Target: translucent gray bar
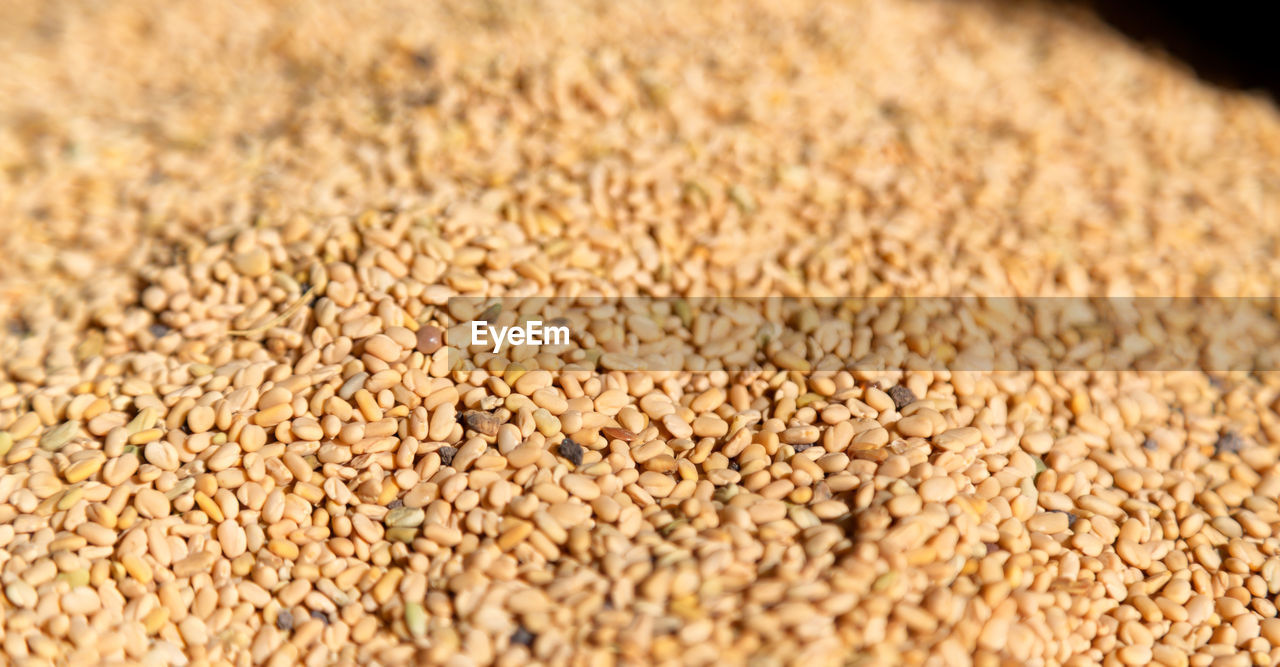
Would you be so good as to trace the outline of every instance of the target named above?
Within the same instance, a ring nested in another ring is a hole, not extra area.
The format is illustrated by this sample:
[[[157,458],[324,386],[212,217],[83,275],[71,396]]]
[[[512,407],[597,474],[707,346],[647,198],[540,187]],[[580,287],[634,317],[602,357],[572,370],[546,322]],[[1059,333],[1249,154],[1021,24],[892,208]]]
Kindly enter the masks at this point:
[[[485,368],[496,372],[513,363],[519,368],[668,371],[741,371],[779,369],[799,371],[876,370],[1068,371],[1171,370],[1236,371],[1280,371],[1280,301],[1275,298],[941,297],[704,297],[453,297],[434,316],[448,328],[446,341],[451,369]]]

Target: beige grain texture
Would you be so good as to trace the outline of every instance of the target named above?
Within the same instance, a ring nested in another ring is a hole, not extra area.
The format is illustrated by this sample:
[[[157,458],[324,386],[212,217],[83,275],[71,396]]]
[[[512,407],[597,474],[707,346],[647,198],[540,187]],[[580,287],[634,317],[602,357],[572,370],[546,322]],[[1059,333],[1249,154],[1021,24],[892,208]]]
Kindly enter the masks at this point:
[[[917,311],[887,309],[846,331],[816,311],[708,313],[690,304],[699,296],[1067,295],[1274,295],[1280,205],[1280,118],[1269,101],[1204,85],[1182,67],[1130,45],[1091,18],[1027,3],[857,1],[537,3],[174,3],[8,3],[0,12],[0,617],[3,660],[15,664],[911,664],[1280,664],[1279,377],[1273,373],[940,371],[900,363],[909,353],[953,359],[965,342]],[[479,317],[507,327],[520,313],[448,300],[455,296],[581,296],[595,303],[576,349],[454,358],[457,321]],[[700,351],[699,369],[647,371],[625,344],[667,351],[677,339]],[[619,311],[606,296],[672,296],[646,313]],[[746,354],[760,371],[705,370],[738,365]]]

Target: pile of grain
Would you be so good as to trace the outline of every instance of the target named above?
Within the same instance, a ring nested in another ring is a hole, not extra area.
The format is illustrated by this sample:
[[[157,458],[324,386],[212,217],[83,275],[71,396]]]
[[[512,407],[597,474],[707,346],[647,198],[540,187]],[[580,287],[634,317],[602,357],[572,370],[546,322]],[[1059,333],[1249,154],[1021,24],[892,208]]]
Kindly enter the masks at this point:
[[[1181,68],[1135,49],[1087,20],[1058,17],[1034,5],[926,2],[797,2],[171,3],[5,3],[0,19],[0,642],[10,663],[471,664],[677,662],[976,663],[1275,664],[1280,658],[1280,423],[1276,374],[980,372],[549,372],[544,369],[450,371],[441,358],[439,309],[451,295],[1261,295],[1277,293],[1280,117],[1267,101],[1205,87]]]

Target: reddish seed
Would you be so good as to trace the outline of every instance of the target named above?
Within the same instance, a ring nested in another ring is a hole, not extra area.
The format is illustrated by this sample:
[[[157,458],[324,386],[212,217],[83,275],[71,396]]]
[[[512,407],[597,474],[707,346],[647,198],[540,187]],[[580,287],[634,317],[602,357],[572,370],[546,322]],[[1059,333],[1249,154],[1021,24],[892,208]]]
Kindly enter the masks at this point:
[[[417,332],[417,344],[416,349],[420,352],[426,355],[432,354],[442,346],[442,330],[437,327],[430,325],[423,325]]]
[[[621,440],[625,442],[630,442],[635,438],[635,434],[628,430],[623,428],[613,427],[606,427],[601,429],[601,433],[607,438]]]

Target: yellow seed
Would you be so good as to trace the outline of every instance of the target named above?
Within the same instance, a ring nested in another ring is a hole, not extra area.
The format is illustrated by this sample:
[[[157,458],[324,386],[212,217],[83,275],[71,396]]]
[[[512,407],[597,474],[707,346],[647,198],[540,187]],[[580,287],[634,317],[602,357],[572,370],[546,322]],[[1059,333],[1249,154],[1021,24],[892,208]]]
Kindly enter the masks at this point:
[[[354,398],[361,413],[368,422],[380,421],[383,417],[383,413],[381,409],[375,401],[373,396],[368,390],[360,389],[355,394]]]
[[[497,545],[501,550],[506,551],[511,549],[525,540],[532,532],[534,527],[532,523],[520,520],[512,520],[512,525],[498,536]]]
[[[99,397],[88,406],[81,417],[86,420],[91,420],[101,415],[110,409],[110,403],[104,398]]]
[[[287,540],[279,539],[273,539],[268,544],[268,550],[280,557],[289,560],[295,560],[299,554],[299,547],[295,544]]]
[[[145,429],[130,436],[128,443],[132,445],[144,445],[157,440],[164,435],[162,430],[155,428]]]
[[[120,562],[126,572],[136,580],[145,585],[150,583],[152,579],[152,571],[149,565],[138,556],[131,554],[121,555]]]
[[[389,600],[399,584],[400,579],[403,577],[403,571],[398,568],[393,568],[385,573],[374,586],[372,592],[374,600],[381,604]]]
[[[148,635],[156,634],[168,621],[170,613],[167,607],[161,606],[157,606],[143,618],[143,624]]]
[[[292,417],[292,408],[291,404],[286,402],[278,404],[258,412],[254,414],[252,420],[255,425],[265,427],[273,427]]]
[[[242,577],[248,575],[252,570],[255,560],[253,554],[249,553],[244,553],[232,561],[231,566],[231,570],[234,575]]]
[[[56,505],[57,510],[61,511],[69,509],[79,501],[83,495],[83,489],[80,487],[74,487],[66,491],[59,499]]]
[[[324,493],[322,488],[309,483],[299,482],[294,485],[294,493],[308,502],[314,505],[318,505],[324,497]],[[390,500],[394,498],[394,494],[384,502],[380,499],[378,504],[385,506]],[[390,488],[394,491],[398,490],[387,484],[383,489]]]
[[[69,484],[74,484],[85,480],[98,472],[103,465],[105,459],[99,456],[97,456],[77,462],[68,467],[64,473],[64,477]]]
[[[507,365],[502,372],[502,378],[508,386],[514,386],[518,379],[527,372],[527,368],[519,363],[514,362]]]
[[[209,518],[212,522],[220,523],[226,518],[220,507],[209,496],[199,491],[195,491],[194,498],[196,502]]]
[[[88,544],[87,540],[83,536],[77,535],[67,535],[67,536],[56,539],[49,543],[48,547],[49,553],[55,553],[59,551],[74,551],[83,548]]]

